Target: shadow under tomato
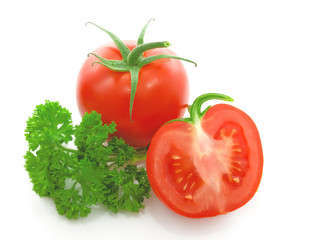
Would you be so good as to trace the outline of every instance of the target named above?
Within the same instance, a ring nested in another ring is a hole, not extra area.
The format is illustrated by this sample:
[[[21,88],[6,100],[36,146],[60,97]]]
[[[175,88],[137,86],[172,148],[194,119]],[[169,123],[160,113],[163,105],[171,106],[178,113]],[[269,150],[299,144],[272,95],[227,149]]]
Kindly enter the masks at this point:
[[[151,216],[160,226],[164,228],[171,233],[180,237],[193,238],[205,237],[207,235],[223,235],[223,233],[230,230],[230,225],[235,219],[231,216],[235,214],[233,212],[223,215],[207,218],[190,218],[182,216],[172,211],[168,208],[158,199],[154,193],[152,193],[150,198],[146,202],[147,210]]]

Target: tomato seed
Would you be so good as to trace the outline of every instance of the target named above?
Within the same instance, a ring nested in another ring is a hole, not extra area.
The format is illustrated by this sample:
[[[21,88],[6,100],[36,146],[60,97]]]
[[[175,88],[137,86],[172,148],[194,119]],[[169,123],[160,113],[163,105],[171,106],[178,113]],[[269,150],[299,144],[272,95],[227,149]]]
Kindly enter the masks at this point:
[[[230,167],[237,170],[237,171],[241,172],[242,170],[242,169],[236,166],[232,165]]]
[[[232,150],[235,152],[241,152],[242,151],[241,148],[236,148]]]
[[[237,132],[236,129],[232,129],[231,133],[231,137],[232,136]]]
[[[176,166],[180,166],[182,164],[177,162],[175,163],[174,163],[171,165],[175,167]]]
[[[223,137],[225,136],[225,131],[226,133],[225,129],[221,129],[220,132],[220,136]]]
[[[193,174],[194,173],[190,173],[187,177],[187,179],[191,178]]]
[[[239,183],[240,181],[241,180],[237,177],[234,177],[233,180],[234,182]]]
[[[188,185],[188,183],[186,183],[183,188],[183,191],[185,191]]]
[[[190,195],[185,195],[185,198],[191,200],[192,200],[193,196],[192,198],[192,195],[188,194]]]
[[[172,155],[172,159],[177,160],[181,159],[181,157],[177,155]]]
[[[177,183],[181,183],[183,179],[183,177],[179,177],[181,178],[177,178],[176,182],[177,180]]]

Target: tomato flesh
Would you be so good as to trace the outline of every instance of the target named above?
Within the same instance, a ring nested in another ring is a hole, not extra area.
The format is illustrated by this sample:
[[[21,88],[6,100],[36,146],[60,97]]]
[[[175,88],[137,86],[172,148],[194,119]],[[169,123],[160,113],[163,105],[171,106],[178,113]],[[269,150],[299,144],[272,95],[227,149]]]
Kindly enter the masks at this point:
[[[170,167],[167,168],[167,172],[169,179],[170,183],[177,191],[179,195],[183,198],[187,199],[191,199],[193,195],[195,190],[199,188],[203,183],[198,173],[195,169],[193,163],[193,159],[189,156],[180,154],[177,149],[171,149],[170,153],[166,156],[166,165]]]
[[[161,201],[174,211],[184,216],[196,218],[214,216],[232,211],[242,206],[252,198],[258,188],[262,175],[263,159],[261,143],[258,131],[253,121],[245,113],[234,107],[224,104],[212,106],[199,123],[193,124],[178,121],[167,124],[160,128],[153,138],[149,147],[147,158],[147,172],[152,188]]]

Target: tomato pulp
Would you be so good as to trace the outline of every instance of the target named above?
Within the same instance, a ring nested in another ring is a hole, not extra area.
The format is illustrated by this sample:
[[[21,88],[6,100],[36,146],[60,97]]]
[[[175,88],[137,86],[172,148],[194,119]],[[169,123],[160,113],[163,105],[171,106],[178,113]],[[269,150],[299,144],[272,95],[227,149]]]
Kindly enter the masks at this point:
[[[251,199],[257,190],[262,176],[263,162],[263,155],[260,137],[256,126],[250,117],[242,111],[230,105],[224,104],[218,104],[208,109],[203,116],[192,122],[184,121],[176,121],[166,124],[157,131],[150,144],[147,156],[147,172],[151,186],[158,198],[173,211],[182,215],[193,218],[209,217],[227,213],[241,207]]]
[[[92,64],[98,59],[91,55],[85,61],[79,73],[77,87],[77,101],[79,110],[82,116],[86,112],[96,111],[102,115],[102,121],[108,124],[114,121],[117,125],[117,130],[116,135],[123,138],[126,142],[133,146],[140,147],[145,147],[150,142],[151,138],[159,127],[166,122],[172,119],[179,118],[183,116],[188,105],[189,91],[189,84],[187,75],[184,66],[179,60],[169,58],[157,60],[146,65],[141,68],[139,74],[139,80],[136,91],[132,113],[132,122],[130,119],[129,112],[129,108],[131,85],[131,77],[129,72],[117,72],[99,64]],[[104,58],[112,60],[121,60],[122,57],[118,48],[114,43],[108,43],[95,50],[94,53]],[[144,57],[166,54],[175,55],[170,49],[164,48],[157,48],[143,52]],[[124,44],[131,50],[136,47],[136,41],[124,41]]]

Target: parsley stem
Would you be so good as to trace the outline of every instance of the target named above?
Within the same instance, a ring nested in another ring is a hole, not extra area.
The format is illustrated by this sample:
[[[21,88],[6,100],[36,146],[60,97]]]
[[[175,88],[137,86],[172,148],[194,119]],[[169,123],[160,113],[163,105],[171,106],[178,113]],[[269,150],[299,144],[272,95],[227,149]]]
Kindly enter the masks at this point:
[[[65,147],[62,145],[57,144],[58,147],[67,152],[83,156],[85,155],[84,153],[78,150],[74,149],[72,149]]]
[[[73,191],[75,189],[76,185],[78,182],[79,181],[75,181],[72,187],[71,188]]]
[[[145,148],[138,148],[140,149],[136,149],[136,153],[134,157],[131,162],[132,164],[136,164],[134,163],[144,160],[146,160],[147,153],[147,149]]]

